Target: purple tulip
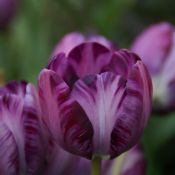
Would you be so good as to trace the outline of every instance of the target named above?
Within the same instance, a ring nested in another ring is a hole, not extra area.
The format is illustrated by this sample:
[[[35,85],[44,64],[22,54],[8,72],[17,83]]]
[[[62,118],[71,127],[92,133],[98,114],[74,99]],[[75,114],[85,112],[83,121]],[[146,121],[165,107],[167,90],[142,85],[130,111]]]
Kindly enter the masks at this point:
[[[37,93],[32,85],[25,82],[20,82],[12,81],[4,87],[0,87],[0,149],[0,174],[7,175],[11,175],[28,174],[32,175],[39,174],[42,169],[43,162],[44,150],[40,120],[40,111],[38,98]]]
[[[103,45],[108,48],[114,49],[115,50],[117,48],[114,43],[111,42],[102,36],[98,35],[93,35],[89,37],[86,37],[80,33],[76,32],[71,32],[73,33],[70,33],[64,36],[61,40],[56,46],[52,54],[52,56],[54,56],[62,52],[63,52],[67,55],[73,48],[83,43],[84,42],[97,42]]]
[[[55,140],[66,150],[74,154],[82,156],[92,160],[93,155],[113,159],[129,149],[136,144],[141,135],[147,123],[151,109],[152,86],[150,77],[145,66],[137,55],[127,50],[122,49],[115,52],[95,42],[87,42],[77,46],[66,55],[59,54],[51,60],[47,68],[43,69],[39,76],[39,93],[43,116],[46,124]]]
[[[175,107],[175,97],[174,93],[175,87],[175,71],[174,67],[175,63],[175,41],[174,28],[175,27],[168,23],[163,22],[165,23],[154,24],[156,25],[151,26],[138,36],[134,42],[132,46],[132,50],[138,54],[146,65],[153,79],[153,89],[154,109],[157,110],[166,111]]]
[[[120,168],[120,172],[118,172],[118,169],[116,169],[119,160],[117,160],[121,158],[120,157],[113,160],[103,161],[102,166],[102,175],[146,175],[146,170],[147,164],[145,158],[144,160],[144,155],[142,147],[140,145],[136,145],[130,150],[126,153],[123,159],[124,159],[122,163]],[[79,160],[79,165],[77,169],[74,173],[73,175],[79,174],[84,175],[91,175],[91,161],[83,158],[81,158],[80,162]]]
[[[0,0],[0,29],[5,28],[9,23],[14,15],[14,14],[16,10],[17,0]]]

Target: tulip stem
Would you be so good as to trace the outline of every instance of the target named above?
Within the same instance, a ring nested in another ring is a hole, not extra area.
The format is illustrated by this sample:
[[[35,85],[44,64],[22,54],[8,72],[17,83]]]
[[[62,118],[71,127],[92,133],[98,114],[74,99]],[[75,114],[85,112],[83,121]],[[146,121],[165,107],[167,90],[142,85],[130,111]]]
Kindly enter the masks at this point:
[[[99,157],[94,157],[92,160],[92,175],[100,175],[101,173],[101,158]]]

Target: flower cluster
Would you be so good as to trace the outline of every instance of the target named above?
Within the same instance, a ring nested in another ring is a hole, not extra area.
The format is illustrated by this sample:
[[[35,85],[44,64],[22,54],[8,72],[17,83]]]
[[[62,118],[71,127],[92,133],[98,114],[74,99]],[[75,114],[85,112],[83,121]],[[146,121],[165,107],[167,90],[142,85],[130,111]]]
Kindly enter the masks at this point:
[[[38,80],[38,89],[31,84],[24,82],[13,81],[6,85],[0,89],[0,147],[0,173],[4,175],[34,174],[55,175],[61,175],[65,174],[72,175],[79,174],[90,175],[91,167],[90,160],[98,159],[102,159],[102,174],[107,175],[116,175],[145,174],[146,163],[143,155],[143,151],[140,145],[134,146],[138,143],[150,116],[152,103],[152,86],[151,79],[146,67],[141,59],[134,53],[126,49],[120,49],[111,42],[101,36],[85,37],[78,33],[71,33],[61,40],[54,50],[47,66],[40,72]],[[122,157],[118,157],[123,153]]]

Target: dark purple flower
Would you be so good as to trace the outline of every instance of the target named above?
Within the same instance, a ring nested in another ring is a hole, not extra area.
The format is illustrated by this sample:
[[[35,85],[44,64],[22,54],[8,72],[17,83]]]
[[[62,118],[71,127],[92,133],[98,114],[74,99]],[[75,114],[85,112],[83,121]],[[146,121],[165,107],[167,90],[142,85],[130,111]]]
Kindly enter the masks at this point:
[[[123,49],[117,51],[113,51],[95,42],[87,42],[77,46],[66,55],[59,54],[51,60],[47,68],[43,69],[39,76],[39,93],[43,116],[46,124],[55,140],[66,150],[74,154],[82,156],[91,159],[94,155],[113,159],[129,149],[136,144],[142,133],[147,123],[150,114],[151,108],[152,86],[150,77],[145,66],[137,55],[127,50]]]
[[[7,26],[11,20],[15,13],[17,4],[17,0],[0,0],[0,29],[3,28],[7,27]]]
[[[0,161],[0,174],[7,175],[11,175],[11,174],[15,175],[24,174],[36,175],[41,172],[44,159],[44,147],[43,140],[42,136],[41,115],[37,93],[33,85],[22,82],[12,81],[5,86],[0,88]]]
[[[138,36],[132,45],[131,49],[138,54],[146,65],[152,77],[153,81],[153,89],[154,109],[157,110],[166,111],[175,107],[175,97],[174,93],[175,87],[175,71],[174,67],[175,63],[175,37],[174,33],[175,29],[171,24],[163,22],[163,23],[156,24],[151,26]]]

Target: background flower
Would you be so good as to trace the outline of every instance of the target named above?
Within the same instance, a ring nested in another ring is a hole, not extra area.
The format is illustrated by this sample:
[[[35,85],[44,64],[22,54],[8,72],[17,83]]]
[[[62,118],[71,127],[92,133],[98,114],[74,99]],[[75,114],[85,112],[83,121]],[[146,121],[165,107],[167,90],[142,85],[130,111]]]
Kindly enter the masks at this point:
[[[21,82],[13,81],[4,86],[0,88],[0,134],[0,160],[1,158],[0,167],[0,172],[5,175],[12,174],[16,175],[23,174],[37,174],[42,172],[42,168],[44,159],[44,151],[42,131],[40,110],[38,101],[38,97],[35,89],[32,85],[22,81]]]
[[[147,29],[140,35],[138,36],[132,46],[132,50],[137,53],[139,54],[145,64],[147,65],[148,69],[152,76],[153,80],[154,94],[153,92],[154,100],[154,109],[156,110],[163,111],[167,111],[175,107],[175,98],[174,93],[175,85],[174,81],[175,77],[175,73],[174,69],[175,59],[174,55],[175,51],[174,44],[175,39],[174,38],[174,28],[175,27],[168,23],[163,23],[155,24]]]

